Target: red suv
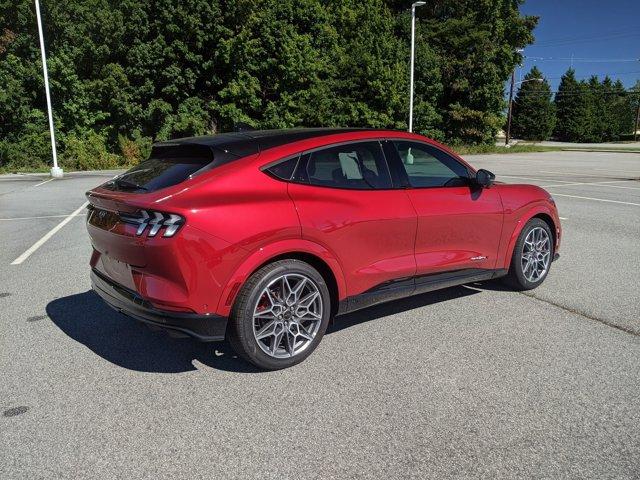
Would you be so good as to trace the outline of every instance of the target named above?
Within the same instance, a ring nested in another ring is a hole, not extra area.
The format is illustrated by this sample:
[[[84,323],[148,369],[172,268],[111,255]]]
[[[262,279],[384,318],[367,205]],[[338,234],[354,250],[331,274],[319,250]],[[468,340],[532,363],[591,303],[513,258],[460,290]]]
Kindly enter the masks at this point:
[[[406,132],[355,129],[299,129],[232,133],[167,141],[154,145],[150,159],[87,193],[90,204],[87,225],[93,246],[91,262],[93,289],[111,306],[130,317],[177,334],[212,342],[228,338],[239,355],[264,370],[288,367],[305,359],[317,346],[333,316],[394,299],[461,284],[504,277],[514,289],[533,289],[542,283],[559,248],[561,229],[556,206],[550,194],[538,186],[498,184],[488,170],[476,170],[447,148],[427,138]]]

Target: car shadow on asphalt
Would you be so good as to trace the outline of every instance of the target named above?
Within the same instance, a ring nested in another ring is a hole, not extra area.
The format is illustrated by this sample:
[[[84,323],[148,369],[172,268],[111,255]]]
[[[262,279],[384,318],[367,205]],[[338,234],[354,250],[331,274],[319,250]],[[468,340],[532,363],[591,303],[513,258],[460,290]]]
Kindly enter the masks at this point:
[[[177,373],[197,370],[194,360],[215,369],[243,373],[256,373],[261,371],[236,356],[228,342],[204,343],[188,338],[173,338],[163,332],[152,331],[141,323],[111,309],[92,291],[59,298],[49,303],[46,308],[48,316],[66,335],[85,346],[104,359],[123,368],[142,372]],[[364,309],[350,314],[337,317],[330,325],[326,334],[332,334],[353,326],[417,308],[479,293],[477,289],[460,286],[407,298]]]

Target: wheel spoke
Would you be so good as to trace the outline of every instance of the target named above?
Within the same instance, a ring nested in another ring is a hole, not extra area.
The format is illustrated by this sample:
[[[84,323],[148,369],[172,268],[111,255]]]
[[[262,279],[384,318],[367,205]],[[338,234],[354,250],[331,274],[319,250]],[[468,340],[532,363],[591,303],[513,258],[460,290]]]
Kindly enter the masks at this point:
[[[307,340],[311,341],[313,340],[313,336],[309,333],[305,327],[301,325],[299,325],[299,335]]]
[[[298,303],[301,306],[305,307],[309,307],[314,300],[319,297],[319,293],[317,290],[311,292],[301,299]]]
[[[274,335],[277,323],[274,319],[263,326],[255,335],[258,340]]]
[[[294,356],[295,352],[296,335],[292,334],[289,330],[286,333],[286,349],[289,354],[289,356]]]
[[[302,315],[298,316],[298,321],[301,322],[306,321],[310,321],[315,322],[321,320],[321,316],[313,312],[309,311],[307,311]]]
[[[278,349],[285,331],[282,329],[277,333],[273,335],[273,339],[271,345],[271,355],[275,355]]]

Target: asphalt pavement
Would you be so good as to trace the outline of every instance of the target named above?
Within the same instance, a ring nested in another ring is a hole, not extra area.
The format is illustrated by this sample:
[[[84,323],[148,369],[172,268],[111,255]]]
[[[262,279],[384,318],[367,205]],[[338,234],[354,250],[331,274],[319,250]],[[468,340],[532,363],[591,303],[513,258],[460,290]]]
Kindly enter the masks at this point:
[[[560,256],[542,287],[526,294],[509,291],[494,283],[473,284],[414,297],[339,317],[311,358],[296,367],[278,372],[259,372],[235,357],[227,344],[202,344],[157,333],[109,309],[90,290],[88,259],[91,251],[84,224],[84,192],[114,175],[108,172],[69,174],[59,181],[40,175],[0,176],[0,412],[0,479],[71,478],[301,478],[640,478],[640,155],[628,153],[546,152],[467,157],[474,165],[493,170],[501,181],[534,183],[546,187],[557,201],[565,232]]]

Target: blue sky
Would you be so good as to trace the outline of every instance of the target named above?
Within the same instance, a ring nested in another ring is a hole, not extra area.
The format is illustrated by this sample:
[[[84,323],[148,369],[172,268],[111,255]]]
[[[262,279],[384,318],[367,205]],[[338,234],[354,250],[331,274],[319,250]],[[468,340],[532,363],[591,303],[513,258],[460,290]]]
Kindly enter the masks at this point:
[[[640,77],[640,0],[611,0],[607,1],[589,0],[527,0],[522,7],[522,13],[541,17],[534,33],[536,42],[524,50],[526,58],[522,68],[516,71],[516,81],[536,65],[550,81],[555,92],[562,75],[570,66],[572,55],[577,78],[587,78],[594,73],[602,79],[606,73],[614,79],[619,79],[628,87],[632,86]]]

